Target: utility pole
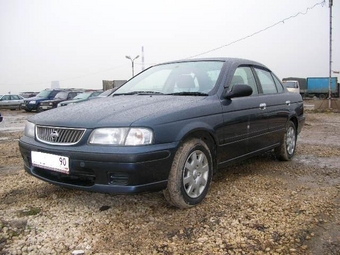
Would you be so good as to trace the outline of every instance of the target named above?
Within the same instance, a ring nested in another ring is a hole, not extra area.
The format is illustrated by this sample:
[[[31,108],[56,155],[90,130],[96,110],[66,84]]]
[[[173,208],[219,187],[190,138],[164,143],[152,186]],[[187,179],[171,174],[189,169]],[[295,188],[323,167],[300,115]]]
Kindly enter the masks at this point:
[[[142,70],[146,69],[145,68],[144,57],[144,47],[143,45],[141,51],[142,49]]]
[[[331,103],[332,85],[332,12],[333,0],[329,0],[330,16],[330,29],[329,46],[329,110],[331,107]]]
[[[132,66],[132,77],[134,77],[134,60],[136,60],[139,56],[138,54],[136,57],[132,59],[130,56],[126,56],[126,58],[131,60]]]

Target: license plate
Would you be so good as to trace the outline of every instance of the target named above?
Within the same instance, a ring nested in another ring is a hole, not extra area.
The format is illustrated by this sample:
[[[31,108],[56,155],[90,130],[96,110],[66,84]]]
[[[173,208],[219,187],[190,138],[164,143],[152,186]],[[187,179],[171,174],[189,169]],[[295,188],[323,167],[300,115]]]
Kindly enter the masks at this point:
[[[39,152],[33,151],[31,153],[32,165],[38,167],[67,174],[69,174],[69,158],[64,156],[57,155]]]

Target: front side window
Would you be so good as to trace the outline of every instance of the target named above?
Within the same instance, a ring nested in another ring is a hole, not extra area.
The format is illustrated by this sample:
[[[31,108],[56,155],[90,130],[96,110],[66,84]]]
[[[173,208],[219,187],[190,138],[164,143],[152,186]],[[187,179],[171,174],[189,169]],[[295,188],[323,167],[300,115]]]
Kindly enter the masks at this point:
[[[270,72],[269,71],[257,68],[255,68],[255,70],[261,84],[262,90],[264,94],[270,94],[277,93],[277,90],[276,85],[272,76]]]
[[[11,96],[12,100],[20,100],[21,98],[17,95],[13,95]]]
[[[239,84],[244,84],[248,85],[252,88],[253,92],[252,95],[254,95],[258,94],[258,90],[257,88],[255,79],[252,71],[250,67],[243,66],[245,67],[238,67],[235,72],[233,77],[229,88],[231,89],[234,85]]]
[[[10,100],[10,96],[9,95],[5,95],[0,99],[3,100]]]

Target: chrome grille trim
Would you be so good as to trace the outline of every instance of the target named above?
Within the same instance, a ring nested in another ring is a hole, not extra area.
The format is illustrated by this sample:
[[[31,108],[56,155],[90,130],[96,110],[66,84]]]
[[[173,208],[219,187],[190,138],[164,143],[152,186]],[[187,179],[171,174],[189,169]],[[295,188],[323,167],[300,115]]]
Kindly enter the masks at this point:
[[[55,145],[74,145],[80,142],[80,141],[85,133],[86,129],[78,128],[53,127],[49,126],[38,126],[37,124],[36,129],[36,137],[38,141],[48,144]]]

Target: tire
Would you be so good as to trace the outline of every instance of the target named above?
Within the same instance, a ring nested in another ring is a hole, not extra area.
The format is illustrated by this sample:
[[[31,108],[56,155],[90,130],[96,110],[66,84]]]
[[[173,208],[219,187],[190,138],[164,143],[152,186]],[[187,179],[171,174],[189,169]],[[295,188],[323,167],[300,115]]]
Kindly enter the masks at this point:
[[[292,121],[289,121],[286,126],[286,131],[283,136],[282,139],[281,145],[274,150],[276,156],[279,160],[283,161],[287,161],[291,160],[295,153],[296,149],[297,133],[295,125]]]
[[[42,107],[40,106],[37,107],[37,112],[39,113],[44,111]]]
[[[327,98],[327,95],[325,94],[319,94],[319,99],[323,100]]]
[[[207,195],[210,184],[212,178],[213,168],[211,153],[207,145],[202,140],[194,138],[187,141],[178,149],[175,155],[169,175],[167,187],[163,192],[166,199],[173,206],[183,209],[192,207],[200,203],[205,197]]]

